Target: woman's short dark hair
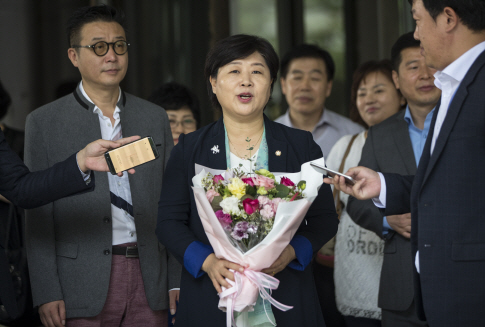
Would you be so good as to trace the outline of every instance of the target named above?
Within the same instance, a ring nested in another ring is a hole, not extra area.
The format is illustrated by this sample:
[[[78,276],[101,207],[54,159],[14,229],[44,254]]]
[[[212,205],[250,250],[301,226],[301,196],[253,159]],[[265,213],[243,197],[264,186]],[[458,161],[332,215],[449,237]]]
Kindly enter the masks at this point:
[[[209,97],[214,107],[221,109],[221,106],[212,90],[212,86],[210,82],[210,77],[216,79],[220,68],[235,60],[247,58],[255,52],[258,52],[265,60],[270,72],[270,76],[272,80],[271,85],[271,93],[276,80],[279,66],[279,59],[274,49],[270,43],[263,38],[251,35],[237,34],[223,39],[217,42],[208,53],[205,64],[205,75]]]
[[[200,121],[200,111],[198,98],[196,96],[192,91],[183,85],[175,82],[170,82],[163,85],[152,93],[148,100],[153,103],[160,106],[166,110],[178,110],[186,106],[190,109],[197,123],[197,128],[199,127]]]
[[[376,73],[381,72],[394,86],[392,75],[393,66],[390,60],[385,59],[380,61],[369,61],[364,63],[354,72],[353,77],[351,89],[351,97],[349,115],[350,119],[368,128],[368,126],[362,118],[357,107],[357,94],[360,83],[368,77],[372,73]],[[398,94],[401,95],[400,91],[397,89]]]

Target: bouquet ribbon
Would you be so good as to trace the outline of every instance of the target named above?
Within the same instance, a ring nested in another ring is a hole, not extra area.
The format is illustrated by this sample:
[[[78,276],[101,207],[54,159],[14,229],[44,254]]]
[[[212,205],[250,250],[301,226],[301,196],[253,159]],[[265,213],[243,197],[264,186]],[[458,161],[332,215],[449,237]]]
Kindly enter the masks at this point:
[[[259,289],[259,294],[263,300],[269,301],[273,306],[282,311],[292,310],[293,306],[285,305],[275,300],[271,295],[271,290],[277,289],[279,285],[279,280],[271,276],[261,272],[254,271],[250,269],[245,269],[243,274],[232,270],[235,281],[227,280],[233,287],[224,290],[219,295],[220,299],[227,299],[226,322],[226,326],[231,327],[231,324],[237,327],[234,318],[234,309],[236,297],[240,294],[244,284],[244,276]],[[275,322],[271,321],[265,309],[266,316],[271,323],[276,326]],[[269,292],[265,290],[269,288]]]

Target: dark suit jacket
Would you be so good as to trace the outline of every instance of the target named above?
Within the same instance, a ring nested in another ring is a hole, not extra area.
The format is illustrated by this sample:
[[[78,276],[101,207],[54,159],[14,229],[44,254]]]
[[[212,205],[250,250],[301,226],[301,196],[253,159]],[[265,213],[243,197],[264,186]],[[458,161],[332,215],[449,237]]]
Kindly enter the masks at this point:
[[[86,185],[78,168],[75,154],[71,156],[63,162],[59,163],[44,171],[38,172],[30,172],[19,157],[9,148],[3,133],[0,129],[0,193],[15,204],[26,208],[30,208],[42,205],[53,201],[59,198],[67,196],[84,191],[94,189],[94,175],[89,185]],[[16,295],[12,283],[12,279],[10,275],[7,259],[3,250],[3,243],[0,247],[0,285],[2,285],[0,293],[0,301],[5,307],[10,316],[14,319],[19,314],[16,301]]]
[[[182,264],[186,249],[194,240],[209,244],[197,211],[193,193],[191,189],[192,179],[195,174],[195,163],[216,169],[226,169],[225,136],[222,117],[218,122],[213,123],[193,133],[181,137],[171,154],[164,177],[159,206],[157,234],[160,239],[178,259]],[[310,265],[302,272],[287,268],[275,276],[281,281],[278,289],[272,293],[275,299],[294,308],[286,312],[273,309],[278,326],[324,326]],[[269,170],[275,172],[295,172],[300,171],[302,163],[322,157],[320,147],[314,142],[311,133],[290,128],[270,121],[265,116],[266,139],[269,151]],[[219,310],[217,306],[219,298],[210,279],[206,274],[196,279],[184,268],[182,274],[180,301],[177,313],[177,326],[199,326],[201,321],[210,322],[211,326],[225,326],[225,313]],[[323,184],[304,221],[296,233],[309,239],[315,254],[336,233],[338,221],[331,193],[330,186]],[[210,149],[215,145],[219,145],[220,153],[213,153]],[[281,157],[274,154],[278,150],[282,152]]]
[[[419,249],[420,259],[420,275],[416,274],[416,299],[418,311],[426,317],[430,326],[485,326],[485,194],[484,190],[485,174],[483,170],[485,158],[485,51],[474,62],[456,91],[443,124],[432,155],[430,153],[432,133],[429,135],[415,176],[403,176],[385,174],[387,189],[387,206],[385,212],[388,215],[408,212],[411,208],[412,218],[412,243],[413,257]],[[434,130],[437,112],[429,129]]]
[[[359,165],[367,167],[376,171],[397,173],[405,175],[415,174],[416,170],[416,163],[408,129],[408,124],[404,119],[405,109],[401,111],[381,123],[370,128],[368,134]],[[412,302],[414,294],[413,287],[413,264],[410,241],[392,230],[385,236],[384,259],[382,269],[379,289],[378,306],[384,309],[391,310],[403,311],[409,308]],[[382,238],[383,220],[379,209],[373,204],[372,200],[361,201],[349,196],[347,211],[352,219],[359,225],[374,232]]]
[[[0,193],[15,204],[24,208],[33,208],[51,202],[60,198],[78,193],[82,191],[90,190],[94,189],[94,179],[88,186],[84,181],[77,165],[76,158],[76,154],[74,154],[64,161],[56,164],[49,169],[39,172],[30,172],[19,157],[10,149],[5,139],[3,132],[0,131]]]

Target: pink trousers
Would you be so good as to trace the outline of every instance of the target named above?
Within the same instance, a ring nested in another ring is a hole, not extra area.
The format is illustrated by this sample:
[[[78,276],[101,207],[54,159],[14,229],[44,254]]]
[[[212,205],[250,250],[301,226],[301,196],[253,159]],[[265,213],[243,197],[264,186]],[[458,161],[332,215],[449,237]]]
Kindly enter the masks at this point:
[[[138,327],[142,326],[147,327],[155,326],[160,327],[167,327],[168,323],[168,310],[153,311],[149,306],[147,301],[143,283],[139,259],[137,258],[127,258],[121,255],[113,255],[109,289],[106,301],[101,313],[94,317],[82,318],[72,318],[66,320],[66,327]]]

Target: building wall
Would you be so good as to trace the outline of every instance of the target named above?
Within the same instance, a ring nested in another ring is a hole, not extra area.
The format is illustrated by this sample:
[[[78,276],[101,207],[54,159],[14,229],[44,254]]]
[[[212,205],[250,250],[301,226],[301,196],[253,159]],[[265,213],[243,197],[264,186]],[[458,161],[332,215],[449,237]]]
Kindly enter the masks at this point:
[[[220,0],[71,0],[0,0],[0,79],[12,98],[12,105],[4,121],[8,126],[22,130],[28,113],[40,106],[56,99],[56,90],[60,84],[79,81],[80,77],[76,68],[72,66],[67,56],[68,43],[64,25],[72,12],[80,6],[105,3],[120,7],[125,11],[127,18],[127,35],[131,46],[129,51],[130,61],[128,73],[121,87],[126,91],[144,98],[163,83],[174,80],[184,84],[193,89],[201,101],[203,126],[212,121],[215,115],[209,104],[203,70],[206,53],[215,40],[230,35],[230,13],[228,1]],[[352,72],[361,62],[389,57],[390,47],[396,38],[412,26],[407,0],[390,1],[386,0],[342,0],[345,6],[346,52],[347,79],[344,94],[348,94]],[[278,27],[278,46],[280,53],[305,39],[302,16],[303,0],[277,1]],[[346,113],[346,104],[332,109]]]

